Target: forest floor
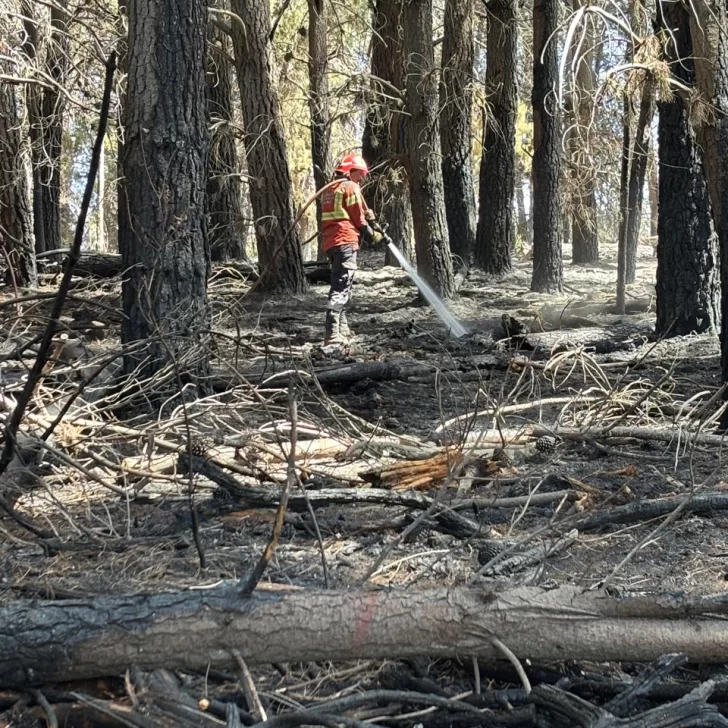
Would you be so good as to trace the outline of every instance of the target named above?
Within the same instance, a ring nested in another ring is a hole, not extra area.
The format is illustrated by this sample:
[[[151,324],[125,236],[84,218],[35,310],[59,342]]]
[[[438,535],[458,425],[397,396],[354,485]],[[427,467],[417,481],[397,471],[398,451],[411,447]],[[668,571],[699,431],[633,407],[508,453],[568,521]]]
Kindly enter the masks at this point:
[[[566,291],[558,296],[529,293],[531,263],[523,261],[502,281],[471,273],[450,308],[470,333],[454,340],[429,307],[419,305],[415,288],[402,270],[382,266],[382,254],[363,255],[349,318],[356,340],[338,352],[321,349],[327,285],[313,285],[308,295],[267,300],[232,273],[215,272],[210,288],[216,333],[215,393],[201,400],[166,408],[163,415],[126,416],[88,389],[57,430],[33,486],[16,492],[16,509],[67,545],[49,555],[26,530],[8,517],[0,517],[0,604],[31,596],[39,598],[170,590],[244,576],[270,539],[274,510],[237,502],[214,482],[198,473],[193,487],[207,569],[202,570],[192,538],[187,476],[177,473],[175,456],[193,432],[196,449],[225,464],[241,483],[260,488],[284,482],[290,429],[288,381],[295,381],[299,468],[308,492],[333,488],[406,494],[409,486],[465,516],[474,533],[443,526],[432,514],[412,528],[421,512],[406,506],[366,502],[315,506],[315,521],[306,508],[292,509],[264,581],[310,587],[347,588],[364,584],[415,588],[492,582],[597,587],[607,579],[616,588],[632,591],[685,590],[716,594],[728,585],[728,512],[686,512],[650,538],[663,517],[599,525],[591,516],[666,497],[728,490],[721,474],[725,456],[719,444],[689,438],[690,433],[712,434],[720,367],[717,341],[709,335],[654,341],[654,261],[651,248],[640,248],[637,283],[629,288],[628,315],[614,314],[615,254],[607,247],[598,267],[565,266]],[[64,321],[78,331],[90,317],[104,322],[102,338],[86,339],[87,354],[48,373],[31,407],[30,428],[44,428],[87,368],[118,347],[118,282],[78,279]],[[267,667],[254,672],[268,708],[384,684],[381,662],[350,665],[290,665],[281,673]],[[18,388],[22,367],[6,354],[36,331],[50,302],[25,303],[21,321],[7,289],[0,296],[5,335],[0,350],[4,402]],[[429,679],[448,692],[472,689],[470,666],[440,660],[423,668]],[[498,560],[571,532],[570,544],[544,558],[497,571]],[[530,329],[504,332],[503,313]],[[210,695],[231,694],[220,673]],[[205,676],[189,677],[192,692],[200,690]],[[498,557],[501,539],[511,550]],[[54,291],[50,278],[42,291]]]

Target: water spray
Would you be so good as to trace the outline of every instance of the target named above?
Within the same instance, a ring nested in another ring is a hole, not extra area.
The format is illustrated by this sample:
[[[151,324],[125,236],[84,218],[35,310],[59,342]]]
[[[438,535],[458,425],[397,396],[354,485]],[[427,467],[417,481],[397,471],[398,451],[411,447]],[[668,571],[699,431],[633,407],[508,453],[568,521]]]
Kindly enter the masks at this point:
[[[468,332],[461,323],[457,320],[444,303],[430,286],[421,277],[397,247],[390,241],[388,247],[392,253],[426,299],[449,329],[452,335],[459,339]]]

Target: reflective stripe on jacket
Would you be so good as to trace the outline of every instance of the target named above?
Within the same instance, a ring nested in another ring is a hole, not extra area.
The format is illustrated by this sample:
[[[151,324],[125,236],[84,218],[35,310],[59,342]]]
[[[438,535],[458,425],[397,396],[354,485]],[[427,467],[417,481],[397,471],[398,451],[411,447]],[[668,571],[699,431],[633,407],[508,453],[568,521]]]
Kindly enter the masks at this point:
[[[333,185],[322,194],[322,223],[324,250],[327,251],[340,245],[351,244],[358,246],[360,228],[366,225],[366,216],[367,206],[359,185],[347,178],[342,178],[339,184]]]

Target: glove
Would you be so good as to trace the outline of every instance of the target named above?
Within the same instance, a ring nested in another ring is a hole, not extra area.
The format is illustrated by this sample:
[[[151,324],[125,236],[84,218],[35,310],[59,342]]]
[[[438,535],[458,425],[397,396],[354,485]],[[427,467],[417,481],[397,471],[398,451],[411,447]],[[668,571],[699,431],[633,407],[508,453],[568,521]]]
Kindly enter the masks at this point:
[[[367,243],[376,243],[380,242],[383,238],[383,233],[377,230],[375,230],[367,224],[364,224],[360,229],[361,240]]]

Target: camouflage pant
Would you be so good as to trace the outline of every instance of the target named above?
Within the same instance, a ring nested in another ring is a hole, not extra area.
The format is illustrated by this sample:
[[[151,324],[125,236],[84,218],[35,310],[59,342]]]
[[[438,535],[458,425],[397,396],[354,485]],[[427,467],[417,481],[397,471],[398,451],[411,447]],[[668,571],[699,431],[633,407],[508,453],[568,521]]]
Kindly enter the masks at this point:
[[[357,265],[357,249],[352,245],[340,245],[326,252],[332,266],[331,277],[331,285],[328,296],[327,309],[338,313],[343,311],[349,301]]]

